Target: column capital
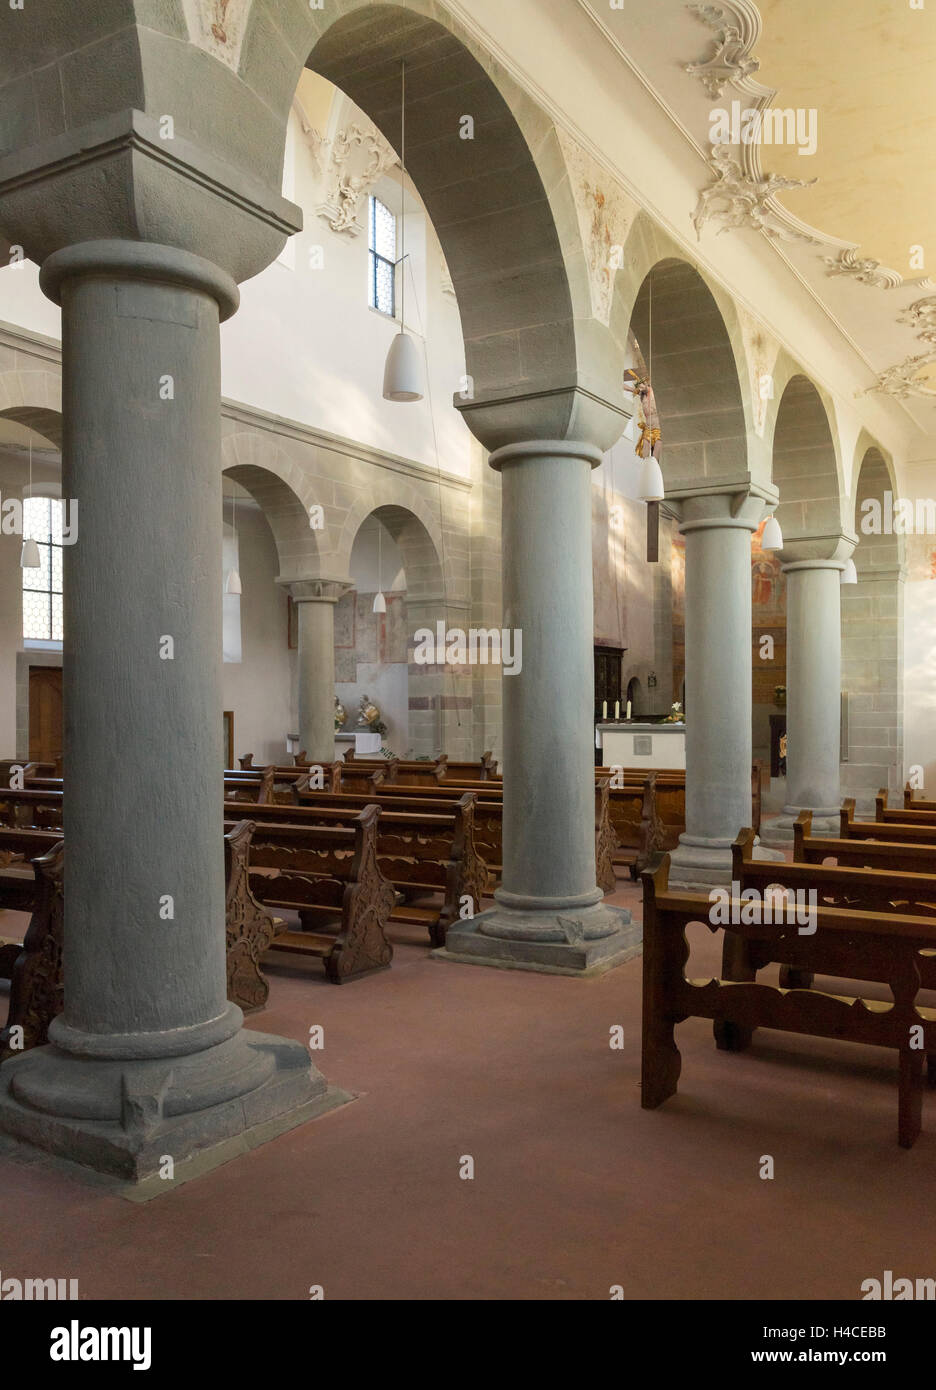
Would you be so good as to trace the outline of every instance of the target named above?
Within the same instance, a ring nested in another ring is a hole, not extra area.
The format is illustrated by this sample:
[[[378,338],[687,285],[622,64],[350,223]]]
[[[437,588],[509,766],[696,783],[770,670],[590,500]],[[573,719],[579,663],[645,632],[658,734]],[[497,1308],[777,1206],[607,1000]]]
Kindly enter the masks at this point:
[[[335,604],[348,592],[355,587],[353,580],[324,577],[294,579],[279,577],[276,582],[286,588],[295,603],[324,603]]]
[[[200,256],[219,266],[238,283],[256,275],[276,258],[289,235],[302,227],[302,212],[255,176],[178,133],[167,140],[159,119],[145,112],[128,108],[0,156],[0,211],[5,235],[23,245],[27,256],[41,264],[66,247],[88,242],[125,241],[165,245]]]
[[[779,552],[782,572],[787,573],[799,570],[820,569],[843,570],[857,543],[857,537],[840,534],[833,534],[810,537],[794,537],[784,541],[783,549]]]
[[[453,403],[468,427],[481,444],[495,455],[515,446],[524,446],[531,452],[561,452],[554,444],[574,442],[576,448],[589,450],[576,456],[591,458],[593,450],[598,452],[598,461],[619,439],[632,414],[621,391],[619,400],[609,400],[573,381],[564,379],[525,393],[512,393],[496,396],[491,393],[469,399],[455,394]]]
[[[696,483],[667,487],[664,506],[676,515],[682,535],[692,531],[712,529],[741,529],[753,532],[778,503],[778,490],[772,484],[759,482],[748,474],[728,479],[701,479]]]

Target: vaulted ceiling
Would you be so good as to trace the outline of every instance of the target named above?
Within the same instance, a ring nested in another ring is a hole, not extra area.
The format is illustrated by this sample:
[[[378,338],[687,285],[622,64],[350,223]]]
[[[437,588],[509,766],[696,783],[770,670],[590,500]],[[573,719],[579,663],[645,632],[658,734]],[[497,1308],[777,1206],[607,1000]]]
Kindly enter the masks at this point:
[[[936,56],[936,4],[929,0],[745,0],[700,4],[663,0],[579,0],[581,6],[641,77],[671,118],[674,135],[698,150],[698,205],[684,209],[688,229],[695,218],[701,248],[711,237],[765,237],[776,251],[779,278],[792,273],[806,286],[871,370],[870,390],[897,398],[924,431],[936,432],[936,160],[936,105],[931,88]],[[779,144],[761,134],[750,145],[736,139],[712,158],[718,111],[730,113],[735,102],[738,114],[759,109],[799,113],[798,139]],[[812,122],[815,151],[800,154]]]

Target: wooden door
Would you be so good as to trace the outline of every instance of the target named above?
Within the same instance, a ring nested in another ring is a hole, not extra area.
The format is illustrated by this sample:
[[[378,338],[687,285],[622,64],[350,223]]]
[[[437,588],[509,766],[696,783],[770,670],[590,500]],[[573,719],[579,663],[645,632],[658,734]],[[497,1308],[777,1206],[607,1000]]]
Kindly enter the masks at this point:
[[[62,757],[63,739],[63,712],[62,669],[54,667],[29,667],[29,761],[55,761]]]
[[[595,675],[595,720],[601,720],[603,703],[607,701],[609,718],[613,718],[615,701],[621,703],[621,684],[623,649],[603,647],[594,647]]]

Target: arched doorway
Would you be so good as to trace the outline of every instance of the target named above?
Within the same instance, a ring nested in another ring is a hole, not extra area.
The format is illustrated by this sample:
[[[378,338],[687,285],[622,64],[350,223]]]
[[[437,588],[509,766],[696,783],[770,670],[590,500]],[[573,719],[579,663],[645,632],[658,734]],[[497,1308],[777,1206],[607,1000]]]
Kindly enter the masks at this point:
[[[457,744],[457,733],[462,723],[458,701],[467,673],[445,667],[417,665],[413,660],[418,630],[436,631],[438,623],[446,624],[446,600],[441,562],[435,542],[425,523],[406,507],[390,503],[375,508],[360,522],[351,547],[348,570],[354,587],[336,606],[336,690],[348,714],[346,733],[353,730],[361,697],[367,693],[380,709],[387,728],[386,746],[400,757],[433,757]],[[377,592],[383,593],[387,612],[374,614],[373,603]]]

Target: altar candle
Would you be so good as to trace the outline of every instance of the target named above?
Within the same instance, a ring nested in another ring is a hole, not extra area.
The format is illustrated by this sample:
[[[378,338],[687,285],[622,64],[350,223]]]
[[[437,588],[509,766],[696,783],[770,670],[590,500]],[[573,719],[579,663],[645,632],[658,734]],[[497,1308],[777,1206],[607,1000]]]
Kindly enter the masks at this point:
[[[632,701],[628,700],[626,706],[626,718],[629,722],[631,718],[631,702]]]
[[[604,701],[602,707],[602,718],[607,719],[608,708],[607,701]]]
[[[615,711],[614,715],[615,721],[619,721],[620,711],[620,702],[615,700]]]

